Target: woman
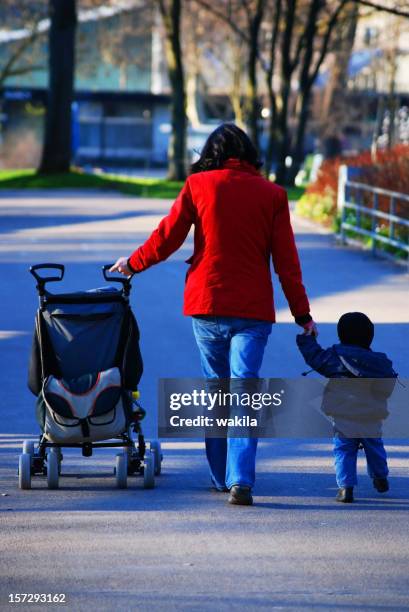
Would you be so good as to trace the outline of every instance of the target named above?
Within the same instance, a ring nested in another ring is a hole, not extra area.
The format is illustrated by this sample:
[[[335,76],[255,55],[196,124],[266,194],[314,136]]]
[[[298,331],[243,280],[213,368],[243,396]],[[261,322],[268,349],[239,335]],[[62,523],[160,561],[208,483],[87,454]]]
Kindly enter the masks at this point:
[[[183,314],[192,316],[194,334],[199,349],[204,377],[209,378],[258,378],[265,347],[275,318],[270,263],[271,257],[296,323],[304,327],[308,333],[316,333],[316,328],[309,313],[309,304],[302,281],[298,256],[291,226],[286,191],[262,177],[259,171],[261,165],[255,149],[247,135],[235,125],[223,124],[209,136],[198,161],[191,166],[191,173],[171,210],[144,244],[128,258],[121,257],[111,269],[126,275],[138,273],[167,258],[183,244],[193,223],[195,228],[193,256],[187,261],[190,265],[186,278]],[[206,452],[213,484],[218,491],[230,491],[229,503],[252,505],[251,491],[255,480],[256,438],[206,438]]]

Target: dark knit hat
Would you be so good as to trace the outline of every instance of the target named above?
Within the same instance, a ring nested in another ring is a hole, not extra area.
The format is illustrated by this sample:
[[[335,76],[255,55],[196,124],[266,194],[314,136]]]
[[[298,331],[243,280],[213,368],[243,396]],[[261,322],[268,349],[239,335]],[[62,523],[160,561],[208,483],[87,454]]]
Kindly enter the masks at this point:
[[[364,348],[369,348],[372,342],[374,335],[374,325],[364,313],[358,312],[344,313],[339,320],[337,327],[338,335],[341,343],[360,346]]]

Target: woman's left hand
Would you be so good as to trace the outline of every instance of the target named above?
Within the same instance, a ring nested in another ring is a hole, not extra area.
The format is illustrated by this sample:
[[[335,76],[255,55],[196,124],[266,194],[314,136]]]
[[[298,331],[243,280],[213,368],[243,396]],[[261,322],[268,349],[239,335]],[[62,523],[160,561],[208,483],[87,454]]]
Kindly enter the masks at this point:
[[[316,324],[313,320],[312,320],[303,326],[304,330],[304,335],[311,335],[315,337],[319,336],[318,335],[318,328]]]
[[[118,272],[125,276],[132,276],[132,272],[128,266],[128,259],[125,257],[120,257],[116,262],[109,270],[109,272]]]

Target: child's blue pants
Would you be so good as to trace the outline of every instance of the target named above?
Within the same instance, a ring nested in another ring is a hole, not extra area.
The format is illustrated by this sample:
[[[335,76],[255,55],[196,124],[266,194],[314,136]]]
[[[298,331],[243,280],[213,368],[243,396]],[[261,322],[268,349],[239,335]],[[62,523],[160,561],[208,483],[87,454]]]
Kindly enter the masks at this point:
[[[387,477],[388,473],[387,457],[382,438],[346,438],[334,436],[334,451],[336,478],[339,487],[351,487],[357,485],[357,457],[359,445],[363,445],[366,458],[368,475],[372,478],[383,478]]]

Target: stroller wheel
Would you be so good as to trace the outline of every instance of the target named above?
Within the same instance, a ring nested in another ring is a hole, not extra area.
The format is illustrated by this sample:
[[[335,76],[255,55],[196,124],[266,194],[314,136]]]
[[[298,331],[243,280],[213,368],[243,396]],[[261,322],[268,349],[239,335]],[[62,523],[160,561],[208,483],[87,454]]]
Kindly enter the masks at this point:
[[[53,451],[57,456],[58,460],[58,474],[61,475],[62,464],[63,456],[61,449],[62,448],[56,447],[55,448],[54,446]]]
[[[51,449],[47,456],[47,483],[49,489],[57,489],[59,485],[59,460],[58,453],[53,450],[55,449]]]
[[[123,489],[127,488],[127,479],[128,463],[128,459],[127,454],[124,453],[116,455],[116,468],[115,472],[116,476],[116,484],[118,488]]]
[[[34,456],[34,441],[30,440],[25,440],[23,443],[23,447],[22,452],[30,455],[31,457]]]
[[[18,471],[19,481],[19,489],[31,489],[31,457],[29,453],[24,453],[19,456],[19,467]]]
[[[154,456],[150,450],[146,450],[144,460],[144,489],[150,489],[154,488],[154,469],[155,471]]]
[[[160,475],[161,471],[161,464],[163,459],[163,455],[161,451],[161,445],[159,441],[155,440],[150,442],[150,448],[154,455],[154,474],[156,475]]]

